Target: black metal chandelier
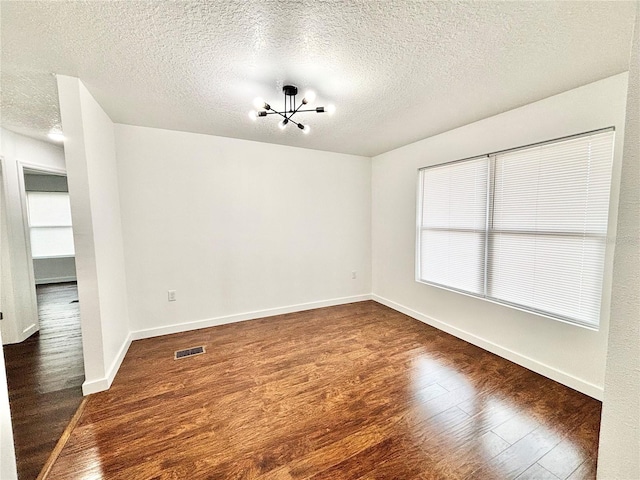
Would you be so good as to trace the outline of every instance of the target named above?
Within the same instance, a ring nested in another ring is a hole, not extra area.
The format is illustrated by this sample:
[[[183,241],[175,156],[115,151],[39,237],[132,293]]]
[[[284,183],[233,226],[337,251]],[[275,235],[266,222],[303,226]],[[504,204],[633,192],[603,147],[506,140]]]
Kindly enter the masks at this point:
[[[335,108],[332,104],[326,107],[321,107],[302,109],[302,107],[315,100],[315,93],[311,91],[306,92],[300,104],[296,104],[296,96],[298,92],[298,88],[293,85],[286,85],[283,87],[284,99],[284,111],[277,111],[273,108],[261,98],[256,98],[253,103],[257,110],[254,110],[249,113],[249,117],[254,121],[260,117],[265,117],[268,115],[279,115],[283,119],[278,123],[279,128],[284,130],[289,123],[294,124],[305,133],[309,133],[310,129],[309,125],[305,125],[294,120],[292,118],[296,113],[305,112],[312,112],[334,114]]]

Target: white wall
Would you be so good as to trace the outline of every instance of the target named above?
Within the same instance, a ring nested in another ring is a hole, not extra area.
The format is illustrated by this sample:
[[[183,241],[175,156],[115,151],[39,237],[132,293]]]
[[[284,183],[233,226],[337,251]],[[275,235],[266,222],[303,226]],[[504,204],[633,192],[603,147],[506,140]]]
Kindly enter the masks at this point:
[[[7,480],[17,480],[17,472],[10,409],[4,355],[2,348],[2,336],[0,331],[0,478]],[[4,237],[0,235],[0,250],[5,241]],[[0,211],[4,202],[0,194]],[[4,232],[4,226],[0,224],[0,234]],[[0,283],[0,295],[3,289],[2,283]],[[0,275],[2,268],[0,264]],[[0,306],[4,306],[3,302]]]
[[[619,202],[620,206],[613,274],[613,290],[601,430],[598,464],[598,478],[605,479],[640,478],[640,6],[638,6],[635,27],[635,33],[630,65],[626,128]]]
[[[57,257],[55,258],[39,258],[33,259],[33,264],[35,280],[36,285],[76,281],[75,261],[75,257]]]
[[[4,480],[17,480],[17,475],[14,445],[7,383],[4,356],[1,345],[0,347],[0,478]],[[0,344],[1,344],[1,333],[0,335]]]
[[[58,88],[63,127],[66,136],[65,150],[76,254],[76,263],[85,366],[85,382],[82,387],[85,394],[108,388],[129,346],[129,324],[121,224],[114,135],[114,124],[84,86],[77,78],[58,76]]]
[[[601,327],[599,331],[593,331],[460,294],[415,282],[415,241],[417,168],[437,164],[610,126],[616,126],[616,138],[610,224],[610,233],[615,232],[617,199],[624,127],[627,74],[616,76],[522,107],[374,157],[372,175],[373,201],[373,291],[375,299],[473,343],[600,399],[602,395],[607,344],[610,274],[613,248],[607,249],[608,272],[603,301]]]
[[[24,187],[23,167],[39,168],[64,173],[65,169],[64,153],[61,147],[36,140],[2,129],[0,133],[0,154],[2,158],[2,185],[3,207],[2,213],[3,239],[0,255],[2,264],[2,295],[1,299],[5,320],[0,323],[4,343],[16,343],[22,341],[39,329],[35,292],[35,282],[26,227],[26,207],[24,199]]]
[[[135,338],[360,299],[370,293],[370,158],[219,137],[116,124],[117,156],[131,323]],[[167,292],[171,289],[177,291],[177,302],[167,302]],[[357,278],[352,280],[352,271],[357,271]]]

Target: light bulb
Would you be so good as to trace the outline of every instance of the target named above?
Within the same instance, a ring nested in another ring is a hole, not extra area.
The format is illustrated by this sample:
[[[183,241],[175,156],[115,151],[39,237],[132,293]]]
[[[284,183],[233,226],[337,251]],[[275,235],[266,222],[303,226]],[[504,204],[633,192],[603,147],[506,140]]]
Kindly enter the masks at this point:
[[[62,142],[65,140],[65,136],[61,132],[57,131],[52,131],[48,133],[48,138],[49,138],[54,141],[58,142]]]
[[[310,131],[310,127],[309,125],[305,125],[302,130],[304,134],[308,134]]]
[[[284,130],[285,129],[287,124],[288,124],[288,119],[283,119],[282,121],[278,123],[278,127],[282,130]]]
[[[251,110],[248,115],[249,117],[252,121],[256,121],[258,114],[255,110]]]
[[[258,97],[254,99],[253,104],[254,105],[256,109],[264,109],[265,107],[265,102],[263,98],[259,97]]]
[[[303,99],[303,103],[307,103],[312,102],[315,100],[316,96],[315,92],[311,91],[307,91]]]
[[[330,115],[334,114],[336,110],[336,109],[335,105],[331,104],[330,104],[326,107],[325,108],[325,112],[326,112]]]

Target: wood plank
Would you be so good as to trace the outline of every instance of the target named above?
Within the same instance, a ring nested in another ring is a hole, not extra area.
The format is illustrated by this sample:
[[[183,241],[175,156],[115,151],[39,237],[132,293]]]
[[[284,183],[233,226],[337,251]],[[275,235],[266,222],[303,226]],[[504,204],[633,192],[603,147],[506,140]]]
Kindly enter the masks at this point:
[[[135,479],[139,478],[276,479],[350,479],[513,478],[547,471],[535,464],[557,446],[572,445],[584,462],[597,448],[600,403],[561,385],[374,302],[368,301],[222,326],[133,342],[111,389],[93,396],[50,473],[49,480],[76,478]],[[178,361],[173,360],[174,350],[203,344],[208,353]]]
[[[78,303],[71,303],[78,299],[76,282],[36,286],[40,327],[40,331],[19,344],[4,346],[7,379],[19,479],[32,480],[37,477],[60,437],[82,401],[81,385],[84,380],[84,368]]]

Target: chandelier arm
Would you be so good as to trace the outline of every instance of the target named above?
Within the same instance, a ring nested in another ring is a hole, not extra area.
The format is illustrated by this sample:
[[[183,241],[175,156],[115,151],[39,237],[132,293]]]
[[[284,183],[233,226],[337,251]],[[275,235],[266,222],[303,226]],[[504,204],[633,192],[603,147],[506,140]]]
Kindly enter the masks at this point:
[[[274,114],[282,116],[283,118],[296,125],[296,126],[300,125],[299,123],[291,119],[291,116],[287,117],[286,112],[279,112],[272,109],[274,111],[269,112],[268,110],[266,113],[267,115]],[[314,110],[310,110],[308,111],[312,111]]]
[[[287,112],[279,112],[274,110],[272,111],[266,111],[267,115],[273,114],[277,114],[282,116],[284,117]],[[305,109],[303,110],[299,109],[294,113],[305,112],[310,112],[323,113],[321,112],[317,112],[317,110],[315,109]],[[286,118],[291,118],[289,117],[288,117]]]
[[[288,121],[296,125],[297,126],[298,126],[301,124],[291,119],[291,116],[290,118],[289,116]]]
[[[272,111],[267,111],[266,113],[267,115],[274,114],[279,115],[286,119],[289,119],[286,114],[286,112],[279,112],[272,109]]]

